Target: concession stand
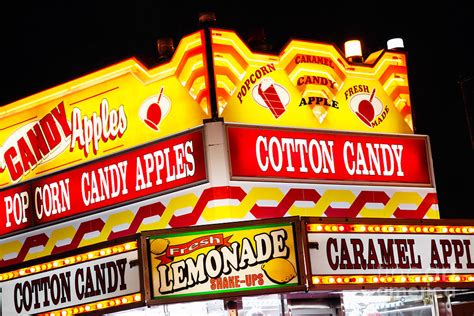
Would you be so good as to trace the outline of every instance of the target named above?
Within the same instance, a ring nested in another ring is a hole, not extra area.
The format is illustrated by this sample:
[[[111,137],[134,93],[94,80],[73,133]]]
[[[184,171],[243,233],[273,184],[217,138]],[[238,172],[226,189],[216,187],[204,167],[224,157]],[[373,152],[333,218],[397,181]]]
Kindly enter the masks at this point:
[[[0,108],[0,261],[1,315],[65,315],[76,314],[149,315],[455,315],[459,310],[469,311],[474,270],[474,221],[440,220],[428,135],[415,135],[404,50],[384,48],[357,62],[332,44],[291,39],[278,54],[252,52],[234,31],[207,27],[182,38],[170,59],[150,69],[132,58]]]

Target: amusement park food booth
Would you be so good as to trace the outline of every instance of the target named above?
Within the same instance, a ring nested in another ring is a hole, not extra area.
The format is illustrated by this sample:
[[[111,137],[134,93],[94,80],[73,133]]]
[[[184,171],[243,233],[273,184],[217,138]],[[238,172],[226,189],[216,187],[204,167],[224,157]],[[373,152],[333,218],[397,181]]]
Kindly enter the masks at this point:
[[[68,315],[72,314],[163,315],[453,315],[459,310],[469,311],[474,274],[474,222],[440,220],[428,136],[414,134],[405,51],[395,47],[375,52],[363,60],[326,43],[292,40],[277,54],[253,52],[234,31],[206,27],[181,39],[170,59],[150,69],[133,58],[0,108],[0,278],[2,315]]]

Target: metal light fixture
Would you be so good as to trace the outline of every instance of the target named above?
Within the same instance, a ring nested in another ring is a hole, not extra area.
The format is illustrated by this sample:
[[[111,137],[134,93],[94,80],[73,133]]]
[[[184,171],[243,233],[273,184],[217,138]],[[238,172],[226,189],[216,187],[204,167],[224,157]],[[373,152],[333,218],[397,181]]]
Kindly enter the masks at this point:
[[[159,38],[157,41],[157,48],[159,60],[162,61],[168,60],[173,54],[175,49],[173,39],[171,38],[166,37],[164,38]]]
[[[208,24],[212,23],[216,21],[216,17],[214,12],[200,12],[199,15],[199,23],[202,24]]]

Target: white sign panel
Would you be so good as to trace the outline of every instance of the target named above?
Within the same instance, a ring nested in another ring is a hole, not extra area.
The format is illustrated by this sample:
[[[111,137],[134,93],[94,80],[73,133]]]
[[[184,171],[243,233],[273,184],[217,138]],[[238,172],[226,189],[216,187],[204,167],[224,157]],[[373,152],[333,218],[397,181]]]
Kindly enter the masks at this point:
[[[34,314],[65,308],[138,292],[140,291],[140,282],[139,265],[130,265],[130,262],[138,259],[138,252],[136,250],[110,256],[62,268],[55,269],[19,278],[2,283],[2,311],[3,315]]]
[[[331,233],[308,233],[308,239],[310,246],[309,250],[312,275],[361,275],[365,274],[378,275],[401,274],[429,274],[474,273],[474,240],[472,236],[468,235],[410,234],[371,234],[343,233],[339,234]]]

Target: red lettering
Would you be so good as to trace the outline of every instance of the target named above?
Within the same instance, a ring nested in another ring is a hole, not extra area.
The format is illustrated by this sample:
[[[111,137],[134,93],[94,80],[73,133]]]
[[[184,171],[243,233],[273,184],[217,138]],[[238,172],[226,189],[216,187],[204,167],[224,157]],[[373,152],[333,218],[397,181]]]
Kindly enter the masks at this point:
[[[33,150],[36,157],[37,161],[39,161],[50,152],[48,151],[50,150],[46,141],[42,134],[39,124],[35,124],[32,129],[30,129],[27,133],[28,140]]]
[[[54,119],[52,115],[49,113],[40,120],[39,123],[43,132],[43,134],[47,142],[50,149],[51,150],[53,150],[61,141],[61,136],[58,129]]]
[[[6,150],[4,154],[5,162],[10,174],[11,179],[15,182],[17,180],[23,175],[23,168],[20,162],[18,161],[15,162],[14,160],[17,156],[17,153],[15,147],[11,147]]]
[[[58,122],[62,129],[65,137],[66,138],[71,134],[71,130],[69,125],[67,121],[64,105],[64,102],[61,102],[58,106],[51,111],[51,113],[57,122]]]
[[[261,67],[255,71],[245,80],[238,93],[237,96],[241,104],[243,101],[243,96],[244,98],[249,91],[250,91],[252,86],[257,82],[257,80],[266,75],[276,70],[276,69],[275,65],[271,63]]]
[[[23,137],[18,140],[18,147],[22,163],[23,168],[27,169],[27,170],[31,168],[32,169],[37,163],[36,156],[32,153],[30,148]]]

